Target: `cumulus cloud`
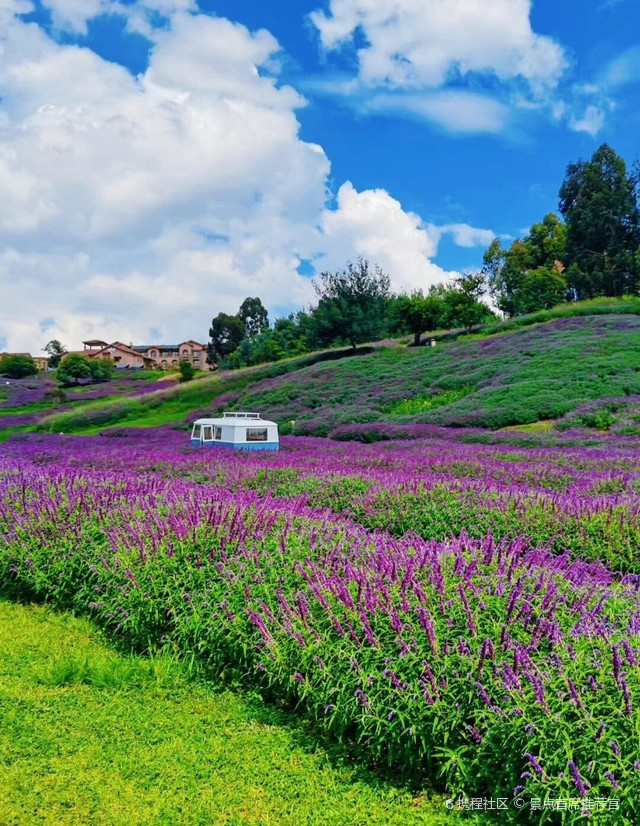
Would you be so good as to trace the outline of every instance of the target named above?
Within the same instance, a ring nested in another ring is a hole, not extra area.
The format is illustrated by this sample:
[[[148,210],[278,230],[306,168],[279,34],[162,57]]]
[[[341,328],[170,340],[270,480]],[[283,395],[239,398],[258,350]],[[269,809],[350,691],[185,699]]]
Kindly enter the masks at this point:
[[[337,199],[337,209],[324,213],[320,229],[329,252],[317,262],[318,268],[330,270],[342,265],[347,257],[360,256],[376,262],[390,275],[393,288],[399,290],[425,288],[433,284],[449,280],[455,274],[444,270],[430,260],[436,254],[439,237],[438,229],[424,224],[418,215],[403,210],[401,204],[384,190],[378,189],[358,192],[349,181],[340,187]]]
[[[211,317],[220,311],[235,312],[246,295],[260,295],[270,308],[296,308],[314,299],[310,282],[296,271],[302,259],[335,269],[361,254],[382,265],[399,288],[412,288],[448,277],[432,260],[439,236],[382,189],[358,193],[350,183],[339,189],[336,208],[330,207],[329,160],[320,146],[301,140],[296,112],[306,102],[296,90],[279,82],[274,74],[280,46],[270,32],[249,30],[226,19],[193,13],[190,0],[149,0],[124,9],[130,23],[149,26],[151,49],[148,68],[138,77],[82,47],[52,39],[42,29],[13,15],[29,10],[26,3],[0,0],[0,51],[0,187],[0,333],[10,349],[37,352],[47,339],[56,337],[75,349],[84,337],[128,340],[206,338]],[[46,0],[60,25],[79,32],[94,6],[63,0]],[[153,11],[166,19],[154,29]]]
[[[358,34],[366,42],[356,48],[360,78],[366,86],[398,88],[435,88],[443,86],[449,79],[476,73],[487,73],[501,80],[523,79],[535,90],[556,84],[566,64],[563,50],[552,38],[534,33],[530,20],[531,0],[486,0],[482,3],[472,0],[398,0],[391,4],[384,0],[331,0],[328,13],[320,10],[311,13],[311,20],[317,28],[324,48],[330,50],[354,43]]]

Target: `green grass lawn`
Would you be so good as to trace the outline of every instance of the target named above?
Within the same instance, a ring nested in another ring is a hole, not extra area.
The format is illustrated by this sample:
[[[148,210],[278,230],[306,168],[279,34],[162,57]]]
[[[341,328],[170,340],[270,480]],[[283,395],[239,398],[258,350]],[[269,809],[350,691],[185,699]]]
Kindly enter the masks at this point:
[[[0,825],[5,826],[107,826],[274,825],[335,824],[371,826],[460,823],[460,816],[447,811],[441,799],[411,795],[327,753],[308,733],[286,723],[283,713],[225,689],[217,691],[201,682],[187,682],[179,668],[169,659],[147,660],[119,655],[104,644],[91,624],[67,614],[57,614],[44,607],[0,602]]]

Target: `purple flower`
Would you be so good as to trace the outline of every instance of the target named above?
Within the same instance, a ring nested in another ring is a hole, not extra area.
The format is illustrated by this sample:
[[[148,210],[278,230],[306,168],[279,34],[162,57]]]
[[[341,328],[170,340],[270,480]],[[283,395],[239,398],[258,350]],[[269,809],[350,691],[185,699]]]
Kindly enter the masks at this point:
[[[607,771],[605,773],[604,771],[604,776],[609,782],[612,786],[614,790],[618,790],[619,789],[619,785],[616,780],[614,776],[611,772]]]
[[[364,706],[368,708],[370,704],[368,699],[364,692],[360,689],[358,689],[354,692],[354,696],[360,701],[360,703]]]
[[[544,775],[544,771],[537,757],[530,753],[525,753],[524,756],[528,761],[531,766],[534,770],[536,772],[541,775]]]
[[[581,778],[578,768],[575,763],[570,759],[567,764],[569,768],[576,787],[581,797],[585,796],[587,792],[589,787],[587,783]]]

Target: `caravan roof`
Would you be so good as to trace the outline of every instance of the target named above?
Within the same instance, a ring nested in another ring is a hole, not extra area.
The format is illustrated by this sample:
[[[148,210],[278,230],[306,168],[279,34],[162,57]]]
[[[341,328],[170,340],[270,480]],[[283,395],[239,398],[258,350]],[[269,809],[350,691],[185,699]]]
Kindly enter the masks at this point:
[[[266,425],[277,425],[272,421],[262,419],[258,413],[243,411],[241,412],[223,412],[223,417],[209,418],[199,418],[192,424],[232,425],[249,425],[258,423]]]

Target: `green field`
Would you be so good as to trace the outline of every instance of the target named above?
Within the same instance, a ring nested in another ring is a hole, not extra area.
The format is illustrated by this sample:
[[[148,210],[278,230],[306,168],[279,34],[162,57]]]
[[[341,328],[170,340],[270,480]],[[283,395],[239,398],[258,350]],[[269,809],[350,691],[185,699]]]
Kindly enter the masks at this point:
[[[67,614],[55,614],[43,606],[19,605],[0,601],[0,766],[0,823],[4,826],[165,826],[212,826],[216,824],[293,824],[432,825],[461,822],[446,811],[442,801],[413,796],[344,763],[344,755],[328,753],[311,733],[293,725],[282,712],[227,689],[215,690],[201,681],[189,681],[170,659],[147,660],[122,656],[107,646],[89,623]]]

